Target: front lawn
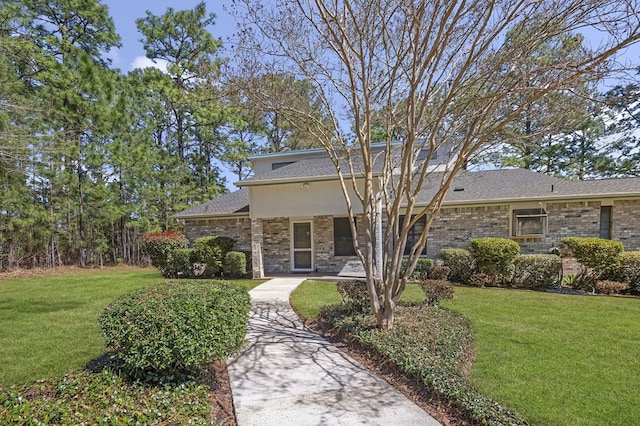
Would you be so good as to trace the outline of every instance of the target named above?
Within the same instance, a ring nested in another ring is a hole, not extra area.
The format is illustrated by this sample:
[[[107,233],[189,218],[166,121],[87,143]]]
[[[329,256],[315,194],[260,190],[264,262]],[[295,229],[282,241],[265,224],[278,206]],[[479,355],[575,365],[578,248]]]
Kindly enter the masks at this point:
[[[97,320],[103,309],[117,297],[132,290],[163,280],[157,269],[129,268],[107,268],[103,269],[90,269],[62,275],[4,280],[0,281],[0,377],[0,387],[23,382],[55,377],[80,369],[88,362],[104,353],[105,348]],[[248,289],[264,281],[248,280],[235,280]]]
[[[638,346],[640,339],[640,299],[597,296],[574,296],[526,291],[456,287],[455,300],[443,301],[443,305],[470,318],[473,324],[477,354],[471,373],[471,380],[485,393],[521,413],[534,425],[568,425],[635,424],[640,417],[640,352]]]
[[[481,288],[456,287],[454,300],[443,301],[442,305],[467,316],[472,323],[476,345],[476,358],[471,371],[471,380],[482,392],[521,414],[530,422],[537,425],[566,425],[635,424],[640,416],[640,398],[637,391],[640,387],[640,360],[638,349],[640,338],[640,299],[596,296],[574,296],[527,291]],[[340,301],[334,283],[307,281],[292,294],[291,301],[301,314],[310,318],[316,317],[321,305]],[[417,286],[410,286],[402,299],[409,301],[423,301],[424,295]],[[307,294],[316,294],[317,300],[312,301],[307,298]]]

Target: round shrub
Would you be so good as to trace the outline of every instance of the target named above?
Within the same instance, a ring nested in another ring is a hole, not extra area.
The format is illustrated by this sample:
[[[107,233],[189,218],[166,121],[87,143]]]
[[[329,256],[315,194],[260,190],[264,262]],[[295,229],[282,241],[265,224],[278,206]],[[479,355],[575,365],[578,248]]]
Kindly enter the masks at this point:
[[[450,272],[448,278],[450,281],[459,283],[468,284],[475,267],[475,262],[470,252],[465,249],[443,249],[438,256],[443,260],[444,264],[450,268]]]
[[[515,287],[536,290],[544,289],[550,286],[559,284],[562,278],[562,260],[559,256],[550,254],[529,254],[517,256],[514,262],[515,269],[512,284]]]
[[[193,249],[175,249],[168,253],[165,267],[162,273],[164,277],[171,278],[189,278],[194,275],[192,258],[193,256]]]
[[[187,248],[189,243],[184,234],[175,232],[165,232],[161,233],[153,233],[144,235],[142,239],[142,248],[150,257],[151,264],[159,269],[164,274],[170,254],[177,249],[183,249]]]
[[[417,262],[415,267],[410,277],[411,280],[419,280],[426,279],[429,275],[434,266],[433,260],[426,258],[420,258]]]
[[[567,237],[561,241],[567,245],[575,258],[582,264],[584,268],[578,279],[584,287],[589,287],[594,285],[596,281],[610,278],[615,276],[621,261],[621,255],[623,251],[623,244],[619,241],[597,238]]]
[[[633,294],[640,294],[640,251],[632,251],[630,252],[625,252],[621,253],[619,275],[621,279],[628,283]]]
[[[421,287],[425,294],[426,298],[425,303],[430,306],[437,306],[441,299],[453,299],[454,293],[454,288],[447,280],[428,279],[421,282]]]
[[[218,275],[223,269],[224,260],[227,253],[233,250],[235,242],[232,238],[223,236],[210,236],[198,238],[194,242],[194,263],[202,263],[207,265],[206,267],[205,276],[213,276]]]
[[[520,252],[520,246],[514,241],[509,239],[499,238],[478,238],[470,240],[471,248],[471,252],[475,259],[478,272],[486,274],[490,277],[492,285],[500,285],[510,281],[514,271],[514,262],[516,257]]]
[[[429,274],[429,279],[436,280],[444,280],[446,281],[451,271],[451,270],[448,266],[442,265],[438,265],[433,268]]]
[[[243,252],[231,251],[226,254],[224,261],[224,274],[233,277],[239,277],[247,275],[247,266],[245,254]]]
[[[190,369],[220,359],[226,359],[243,345],[249,310],[249,297],[246,289],[227,283],[206,283],[199,281],[181,281],[179,282],[158,284],[148,289],[135,292],[120,298],[108,306],[101,315],[99,321],[107,346],[121,360],[125,367],[135,374],[149,370],[171,373]]]
[[[350,310],[358,312],[366,312],[370,310],[371,305],[366,282],[358,280],[350,280],[346,281],[341,281],[336,284],[337,290],[343,302]]]

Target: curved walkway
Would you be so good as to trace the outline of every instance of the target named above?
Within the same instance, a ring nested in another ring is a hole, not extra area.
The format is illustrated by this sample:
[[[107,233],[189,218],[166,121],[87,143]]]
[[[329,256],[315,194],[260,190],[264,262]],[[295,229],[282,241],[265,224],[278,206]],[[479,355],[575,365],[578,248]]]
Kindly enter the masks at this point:
[[[274,278],[251,290],[252,308],[247,333],[248,347],[236,358],[227,362],[238,426],[263,425],[394,425],[440,425],[437,421],[383,380],[376,376],[303,325],[289,304],[289,293],[305,279],[298,277]]]

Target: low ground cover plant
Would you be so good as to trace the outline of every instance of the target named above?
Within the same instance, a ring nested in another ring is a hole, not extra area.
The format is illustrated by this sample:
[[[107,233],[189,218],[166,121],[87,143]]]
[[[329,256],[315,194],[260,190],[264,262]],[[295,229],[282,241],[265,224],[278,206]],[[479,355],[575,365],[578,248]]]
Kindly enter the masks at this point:
[[[249,296],[245,289],[226,282],[214,283],[199,281],[181,281],[158,284],[150,288],[123,296],[108,306],[100,316],[100,324],[107,346],[133,375],[143,374],[150,370],[171,375],[184,370],[190,370],[219,359],[225,359],[239,349],[244,341],[249,310]]]
[[[172,383],[166,383],[162,386],[152,386],[136,381],[131,381],[108,369],[98,373],[80,372],[61,377],[26,385],[18,385],[5,389],[0,389],[0,424],[46,424],[110,424],[114,425],[137,424],[185,424],[206,425],[211,424],[209,417],[211,409],[208,399],[208,385],[196,380]]]
[[[452,402],[470,418],[474,424],[501,425],[525,425],[524,419],[506,409],[494,401],[482,395],[466,378],[464,372],[469,368],[473,355],[473,340],[470,322],[465,317],[445,309],[420,304],[411,306],[397,306],[394,329],[385,331],[376,329],[374,316],[356,313],[342,306],[332,305],[325,308],[319,315],[326,321],[358,341],[365,347],[390,360],[408,375],[423,383],[430,390]]]

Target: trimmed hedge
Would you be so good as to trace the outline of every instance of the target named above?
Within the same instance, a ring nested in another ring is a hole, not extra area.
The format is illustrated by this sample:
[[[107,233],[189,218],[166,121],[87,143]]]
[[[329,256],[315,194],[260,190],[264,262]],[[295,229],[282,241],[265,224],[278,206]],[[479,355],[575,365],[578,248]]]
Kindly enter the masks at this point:
[[[235,242],[232,238],[221,236],[209,236],[199,238],[194,241],[194,258],[192,259],[194,263],[202,263],[207,265],[204,276],[209,277],[219,275],[223,270],[224,260],[228,252],[233,250]]]
[[[175,268],[170,267],[168,263],[172,252],[178,249],[187,249],[189,242],[183,234],[175,232],[165,232],[161,233],[153,233],[144,235],[142,239],[142,248],[149,256],[153,266],[158,268],[164,276],[167,269],[174,270]]]
[[[171,373],[191,369],[218,359],[226,359],[241,347],[244,341],[249,312],[249,296],[245,289],[229,283],[208,283],[200,281],[182,281],[170,283],[161,283],[150,288],[125,295],[108,306],[101,315],[99,321],[106,344],[131,372],[137,374],[148,370]]]
[[[583,270],[578,279],[579,285],[585,288],[594,286],[596,281],[615,277],[621,262],[621,255],[624,248],[621,242],[612,240],[597,238],[568,237],[561,240],[568,247],[577,261],[583,265]]]
[[[550,254],[529,254],[517,256],[514,262],[514,274],[512,284],[513,287],[535,290],[543,289],[553,285],[559,284],[562,278],[562,260],[559,256]]]
[[[225,275],[235,278],[245,276],[247,273],[247,264],[245,254],[242,252],[233,251],[229,251],[224,258],[223,267]]]
[[[514,262],[516,257],[520,252],[520,248],[517,242],[509,239],[499,238],[475,238],[470,241],[471,252],[476,262],[476,267],[478,272],[486,274],[490,277],[492,285],[502,285],[510,281],[514,271]]]
[[[620,279],[628,283],[632,293],[636,294],[640,294],[640,251],[633,251],[629,252],[625,252],[621,253],[619,272]]]
[[[468,284],[469,280],[475,269],[475,261],[470,251],[465,249],[444,249],[439,252],[439,257],[443,260],[444,264],[450,268],[450,272],[448,278],[450,281],[464,284]]]

